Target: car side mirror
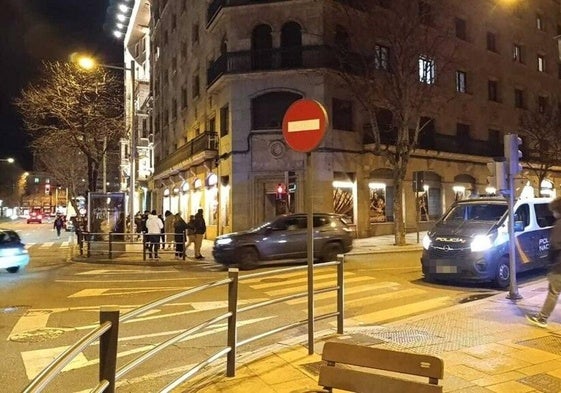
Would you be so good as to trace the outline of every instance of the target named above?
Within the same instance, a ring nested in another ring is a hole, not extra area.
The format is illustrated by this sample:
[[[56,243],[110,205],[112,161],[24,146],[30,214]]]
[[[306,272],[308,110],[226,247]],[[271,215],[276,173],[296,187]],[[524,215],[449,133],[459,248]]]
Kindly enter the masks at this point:
[[[524,231],[525,226],[523,221],[515,221],[514,224],[514,231],[516,232],[520,232]]]

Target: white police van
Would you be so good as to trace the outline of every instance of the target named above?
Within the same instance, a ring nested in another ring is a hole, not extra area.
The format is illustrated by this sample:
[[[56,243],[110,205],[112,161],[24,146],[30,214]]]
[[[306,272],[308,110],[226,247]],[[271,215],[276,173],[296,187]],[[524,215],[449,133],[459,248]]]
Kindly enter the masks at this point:
[[[502,197],[479,197],[455,202],[423,239],[423,253],[421,259],[423,273],[426,281],[440,281],[478,282],[493,281],[498,287],[505,288],[510,282],[508,215],[508,202]],[[517,199],[514,208],[514,217],[516,260],[517,272],[548,266],[549,236],[553,224],[555,220],[548,207],[550,198]]]

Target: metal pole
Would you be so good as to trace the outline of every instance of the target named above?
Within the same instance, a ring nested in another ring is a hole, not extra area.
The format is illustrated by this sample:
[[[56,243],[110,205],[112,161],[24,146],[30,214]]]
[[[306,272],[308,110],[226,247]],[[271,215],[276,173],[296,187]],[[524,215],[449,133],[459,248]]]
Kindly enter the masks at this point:
[[[508,192],[509,190],[508,200],[509,216],[508,220],[509,242],[509,257],[510,279],[509,293],[506,297],[514,302],[522,298],[518,291],[516,273],[516,250],[515,243],[516,241],[514,227],[514,192],[515,194],[514,185],[514,175],[511,174],[509,169],[508,178]]]
[[[102,168],[103,170],[103,182],[102,189],[103,193],[107,193],[107,186],[106,188],[107,180],[107,162],[106,158],[107,142],[107,137],[104,137],[103,144]]]
[[[134,233],[134,219],[135,215],[134,208],[135,188],[136,178],[136,130],[135,97],[135,63],[132,59],[130,63],[131,81],[131,110],[131,125],[130,152],[129,157],[130,155],[129,199],[129,211],[130,233]]]
[[[344,264],[345,256],[341,254],[337,256],[338,263],[337,268],[337,323],[337,334],[344,334]]]
[[[229,377],[234,377],[236,370],[236,360],[237,338],[237,317],[238,297],[239,275],[239,269],[235,268],[228,269],[228,277],[233,280],[228,284],[228,310],[231,314],[228,320],[227,344],[230,349],[227,355],[227,371],[226,375]]]
[[[305,184],[306,194],[307,228],[307,270],[308,276],[307,280],[308,292],[308,354],[314,354],[314,288],[313,284],[314,280],[314,273],[313,266],[314,258],[313,235],[313,199],[312,194],[313,190],[312,183],[312,177],[313,169],[311,152],[306,152],[306,175]]]
[[[119,328],[119,309],[115,306],[103,306],[100,311],[100,325],[107,321],[111,322],[111,328],[100,337],[99,344],[100,345],[99,352],[99,381],[107,380],[109,384],[105,392],[111,393],[115,392],[115,380],[117,357],[118,338]]]

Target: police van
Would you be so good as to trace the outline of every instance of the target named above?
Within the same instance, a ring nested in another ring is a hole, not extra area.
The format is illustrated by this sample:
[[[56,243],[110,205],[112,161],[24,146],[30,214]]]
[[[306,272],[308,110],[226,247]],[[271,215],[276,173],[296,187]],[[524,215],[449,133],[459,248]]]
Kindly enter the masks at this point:
[[[508,214],[508,202],[502,197],[480,197],[455,202],[423,239],[423,253],[421,258],[422,270],[426,281],[494,282],[497,287],[506,288],[510,282]],[[514,206],[514,219],[516,262],[516,271],[520,272],[548,266],[549,235],[555,220],[548,207],[550,198],[517,199]]]

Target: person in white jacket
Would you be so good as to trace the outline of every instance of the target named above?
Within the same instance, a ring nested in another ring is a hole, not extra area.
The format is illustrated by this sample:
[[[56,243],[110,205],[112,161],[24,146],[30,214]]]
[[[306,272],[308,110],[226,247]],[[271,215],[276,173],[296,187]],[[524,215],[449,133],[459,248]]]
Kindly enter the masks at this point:
[[[158,252],[160,245],[161,232],[164,226],[161,219],[157,215],[156,210],[152,210],[151,214],[149,214],[146,222],[147,236],[147,246],[149,253],[149,258],[152,260],[153,254],[155,259],[159,259]]]

